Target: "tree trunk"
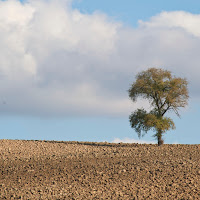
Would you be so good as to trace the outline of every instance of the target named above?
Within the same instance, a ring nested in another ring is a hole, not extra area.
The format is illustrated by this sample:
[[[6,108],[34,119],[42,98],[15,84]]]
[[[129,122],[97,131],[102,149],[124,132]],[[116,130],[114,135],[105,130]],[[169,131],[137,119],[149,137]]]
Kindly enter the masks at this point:
[[[162,138],[162,131],[159,130],[157,134],[158,142],[158,146],[161,146],[164,142]]]

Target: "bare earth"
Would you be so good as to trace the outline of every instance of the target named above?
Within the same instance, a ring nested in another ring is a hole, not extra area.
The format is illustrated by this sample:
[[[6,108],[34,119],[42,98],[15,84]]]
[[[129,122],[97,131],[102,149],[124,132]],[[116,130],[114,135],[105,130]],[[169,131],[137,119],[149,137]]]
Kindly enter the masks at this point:
[[[101,143],[79,142],[34,141],[8,140],[0,140],[0,199],[127,199],[200,199],[200,145],[164,145],[160,147],[156,145],[144,144],[123,144]]]

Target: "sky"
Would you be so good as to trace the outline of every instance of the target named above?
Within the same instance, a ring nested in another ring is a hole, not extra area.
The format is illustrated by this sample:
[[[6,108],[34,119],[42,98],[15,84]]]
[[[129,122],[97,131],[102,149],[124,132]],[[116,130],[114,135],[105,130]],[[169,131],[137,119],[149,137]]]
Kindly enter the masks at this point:
[[[169,112],[176,125],[176,130],[168,131],[164,136],[165,143],[172,144],[199,144],[200,136],[198,127],[200,112],[200,81],[199,77],[200,71],[200,2],[196,0],[176,0],[170,1],[153,0],[149,1],[145,0],[136,1],[132,0],[117,1],[111,0],[30,0],[26,1],[12,0],[0,0],[0,113],[1,139],[57,140],[70,141],[93,141],[151,143],[156,142],[152,132],[147,133],[144,137],[139,139],[136,132],[129,125],[129,115],[135,110],[142,107],[149,108],[148,103],[141,99],[134,103],[129,99],[127,91],[138,73],[151,67],[157,67],[169,70],[176,76],[186,78],[189,83],[189,105],[180,111],[181,119]]]

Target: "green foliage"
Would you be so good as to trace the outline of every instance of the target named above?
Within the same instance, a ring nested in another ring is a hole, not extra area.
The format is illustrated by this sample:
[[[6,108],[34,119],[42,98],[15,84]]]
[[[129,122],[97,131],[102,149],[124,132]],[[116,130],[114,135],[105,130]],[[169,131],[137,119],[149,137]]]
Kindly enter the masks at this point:
[[[171,118],[166,117],[162,117],[158,118],[155,114],[151,113],[147,113],[144,109],[139,109],[137,110],[129,116],[129,119],[131,123],[131,127],[135,129],[138,134],[139,137],[144,136],[144,134],[148,132],[150,129],[154,131],[161,130],[162,132],[163,133],[171,129],[175,129],[175,125]],[[143,136],[142,134],[143,131]]]
[[[131,127],[135,129],[139,137],[141,137],[141,132],[145,132],[142,136],[150,130],[150,129],[157,132],[154,136],[158,138],[158,140],[161,139],[162,134],[171,129],[175,129],[174,122],[169,118],[163,116],[169,111],[174,111],[180,118],[179,112],[179,108],[187,106],[189,96],[187,87],[188,83],[185,78],[181,78],[173,77],[170,71],[165,70],[161,69],[151,68],[147,70],[140,73],[136,77],[136,82],[134,82],[128,91],[129,93],[129,97],[135,102],[139,96],[148,100],[151,105],[152,109],[149,113],[143,109],[139,109],[130,115],[129,120],[130,118]]]
[[[146,111],[143,109],[139,109],[137,110],[129,116],[129,119],[131,123],[131,127],[135,129],[135,131],[138,133],[139,139],[141,136],[142,131],[146,133],[151,129],[151,126],[148,126],[146,116],[148,115]]]

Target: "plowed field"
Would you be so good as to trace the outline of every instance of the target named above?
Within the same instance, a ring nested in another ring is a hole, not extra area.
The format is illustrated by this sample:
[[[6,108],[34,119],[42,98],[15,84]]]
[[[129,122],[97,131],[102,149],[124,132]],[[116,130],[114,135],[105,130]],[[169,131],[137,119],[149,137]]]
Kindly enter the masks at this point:
[[[153,144],[124,144],[77,142],[36,141],[6,140],[0,140],[0,199],[126,199],[196,199],[200,199],[200,145],[169,145],[165,144],[159,147]]]

